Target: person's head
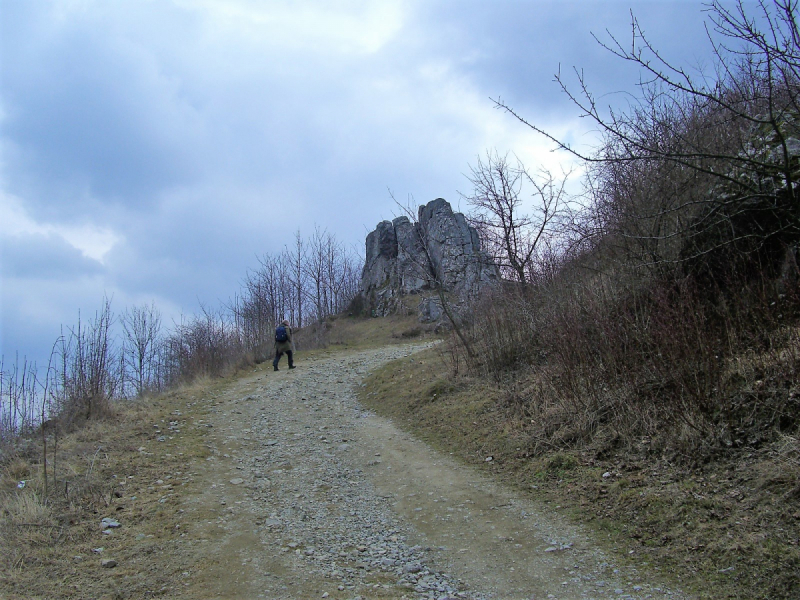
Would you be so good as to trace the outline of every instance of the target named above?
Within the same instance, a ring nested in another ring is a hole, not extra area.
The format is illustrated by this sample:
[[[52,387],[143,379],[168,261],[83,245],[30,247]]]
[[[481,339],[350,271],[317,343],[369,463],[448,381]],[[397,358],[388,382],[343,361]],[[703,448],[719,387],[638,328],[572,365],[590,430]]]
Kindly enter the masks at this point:
[[[290,324],[288,320],[284,320],[282,323],[282,325],[287,326],[291,325]]]

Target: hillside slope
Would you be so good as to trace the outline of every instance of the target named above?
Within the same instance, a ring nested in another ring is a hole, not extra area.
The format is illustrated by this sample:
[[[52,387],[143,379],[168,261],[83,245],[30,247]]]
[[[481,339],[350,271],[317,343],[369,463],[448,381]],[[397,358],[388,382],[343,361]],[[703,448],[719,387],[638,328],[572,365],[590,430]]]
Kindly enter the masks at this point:
[[[531,401],[546,408],[548,397],[537,397],[523,374],[501,383],[453,373],[449,355],[443,346],[421,356],[385,366],[367,379],[360,396],[362,402],[439,450],[452,455],[568,516],[575,522],[590,526],[619,559],[649,564],[654,572],[676,574],[686,589],[703,598],[795,598],[800,591],[800,460],[793,437],[769,446],[733,448],[693,464],[653,452],[646,438],[634,447],[615,443],[612,422],[598,435],[605,443],[569,450],[543,447],[540,427],[525,409]]]
[[[329,323],[329,348],[297,355],[298,370],[275,373],[260,367],[226,379],[207,381],[117,409],[116,420],[96,423],[59,441],[56,487],[51,482],[45,499],[36,443],[4,469],[1,532],[4,549],[0,595],[11,598],[265,597],[396,598],[406,597],[529,598],[530,594],[605,597],[616,590],[631,597],[662,597],[663,583],[678,574],[687,593],[701,597],[791,597],[796,589],[798,512],[796,501],[773,469],[792,457],[741,454],[692,471],[641,456],[613,464],[598,456],[557,453],[528,456],[524,424],[511,403],[486,381],[452,375],[444,343],[411,356],[406,341],[429,342],[414,319],[363,320],[339,319]],[[119,528],[101,527],[103,517],[117,520]]]

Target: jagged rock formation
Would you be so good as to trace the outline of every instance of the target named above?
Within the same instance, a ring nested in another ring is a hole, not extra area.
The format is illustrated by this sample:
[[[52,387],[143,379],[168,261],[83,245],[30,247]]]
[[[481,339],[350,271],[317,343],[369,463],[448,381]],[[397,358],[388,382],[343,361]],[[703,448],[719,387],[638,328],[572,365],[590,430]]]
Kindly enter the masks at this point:
[[[384,316],[398,310],[402,306],[409,307],[408,296],[421,295],[418,309],[423,320],[438,320],[441,316],[441,307],[436,290],[440,287],[459,302],[475,296],[482,287],[499,281],[499,269],[481,249],[477,231],[468,225],[463,214],[454,212],[446,200],[439,198],[419,208],[418,219],[414,224],[405,216],[382,222],[367,236],[365,266],[362,274],[361,289],[367,307],[373,314]]]

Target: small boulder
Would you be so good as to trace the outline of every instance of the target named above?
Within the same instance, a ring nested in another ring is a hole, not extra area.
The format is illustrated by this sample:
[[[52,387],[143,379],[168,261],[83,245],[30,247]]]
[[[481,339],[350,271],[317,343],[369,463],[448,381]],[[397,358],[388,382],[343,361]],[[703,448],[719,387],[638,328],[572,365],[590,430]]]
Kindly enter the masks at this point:
[[[117,520],[108,517],[101,519],[101,529],[108,529],[117,528],[121,526]]]

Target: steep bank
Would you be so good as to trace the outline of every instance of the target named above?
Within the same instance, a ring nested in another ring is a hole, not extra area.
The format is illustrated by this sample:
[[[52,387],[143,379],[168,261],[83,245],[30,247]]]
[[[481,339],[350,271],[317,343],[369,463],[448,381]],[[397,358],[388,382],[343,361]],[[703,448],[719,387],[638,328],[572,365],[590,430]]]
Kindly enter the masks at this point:
[[[676,573],[686,589],[702,598],[796,598],[800,586],[800,504],[797,492],[798,459],[790,446],[773,445],[759,449],[733,449],[713,460],[693,465],[677,463],[649,452],[646,439],[634,449],[587,448],[581,451],[542,450],[533,425],[514,400],[524,396],[521,379],[501,386],[494,381],[455,375],[443,348],[422,356],[386,366],[368,378],[360,396],[363,403],[437,448],[520,490],[573,522],[588,525],[617,560],[644,564],[653,573]]]

